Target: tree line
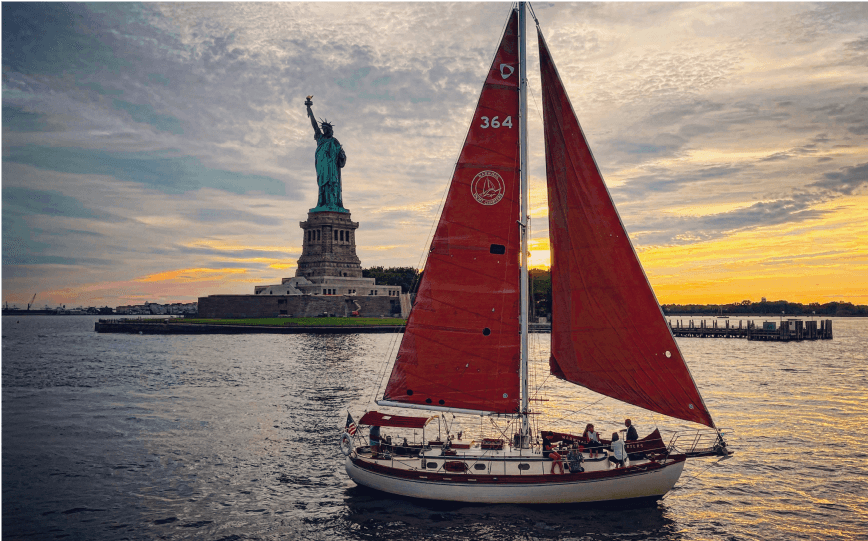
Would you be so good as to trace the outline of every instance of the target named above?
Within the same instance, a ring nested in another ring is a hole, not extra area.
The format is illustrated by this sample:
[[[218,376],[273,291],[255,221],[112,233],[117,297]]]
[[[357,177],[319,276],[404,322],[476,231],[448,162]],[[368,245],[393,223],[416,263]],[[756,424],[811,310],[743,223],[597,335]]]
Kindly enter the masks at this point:
[[[383,285],[402,286],[402,293],[409,293],[414,294],[418,291],[418,287],[423,273],[412,267],[393,267],[385,268],[380,266],[362,269],[362,276],[366,278],[375,278],[378,285]]]
[[[410,292],[413,296],[417,292],[425,271],[419,271],[412,267],[387,267],[378,266],[362,269],[362,276],[368,278],[376,278],[376,284],[401,286],[404,293]],[[530,269],[529,273],[532,295],[530,305],[534,309],[530,312],[537,317],[550,316],[551,306],[551,282],[550,271],[546,269]]]
[[[835,301],[822,304],[816,303],[805,304],[779,300],[755,302],[745,301],[727,304],[661,304],[664,315],[687,314],[727,315],[736,314],[782,314],[788,315],[859,316],[868,316],[868,305],[855,305],[849,302]],[[412,267],[393,267],[385,268],[380,266],[363,269],[363,276],[375,278],[378,284],[401,286],[404,292],[416,293],[424,273]],[[551,269],[534,268],[529,270],[531,296],[530,303],[532,317],[550,317],[552,304]]]
[[[816,303],[803,304],[780,300],[776,301],[746,302],[726,304],[710,304],[706,305],[692,304],[662,304],[663,314],[670,315],[681,314],[726,315],[737,314],[741,315],[760,314],[767,315],[771,314],[798,315],[808,316],[812,315],[835,316],[868,316],[868,305],[855,305],[849,302],[834,301],[822,304]]]

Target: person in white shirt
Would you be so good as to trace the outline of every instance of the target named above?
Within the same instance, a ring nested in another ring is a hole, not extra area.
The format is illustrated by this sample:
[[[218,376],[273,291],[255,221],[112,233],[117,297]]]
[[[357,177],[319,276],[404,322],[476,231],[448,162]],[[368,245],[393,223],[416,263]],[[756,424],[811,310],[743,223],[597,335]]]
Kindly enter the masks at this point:
[[[599,452],[601,445],[599,440],[598,433],[594,429],[594,425],[589,423],[587,425],[583,435],[583,437],[588,439],[587,449],[589,453],[589,458],[595,458]]]
[[[612,439],[611,448],[613,452],[613,455],[609,456],[609,461],[616,464],[616,467],[624,467],[626,458],[627,458],[624,441],[620,439],[618,432],[614,432],[612,435]]]

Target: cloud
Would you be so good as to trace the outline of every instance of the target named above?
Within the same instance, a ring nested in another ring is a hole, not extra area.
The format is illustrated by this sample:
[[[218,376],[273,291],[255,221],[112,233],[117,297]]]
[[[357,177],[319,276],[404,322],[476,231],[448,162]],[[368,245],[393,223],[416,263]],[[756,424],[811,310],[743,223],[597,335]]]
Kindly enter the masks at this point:
[[[647,174],[626,179],[623,183],[610,189],[615,200],[636,201],[648,197],[649,193],[670,193],[688,189],[695,190],[700,189],[704,182],[737,177],[745,170],[745,166],[724,164],[708,167],[701,167],[695,170],[654,168]]]
[[[854,100],[843,103],[835,103],[819,107],[809,109],[810,111],[815,112],[819,115],[823,115],[836,122],[845,125],[849,132],[858,135],[868,135],[868,96],[860,96]]]
[[[161,131],[164,131],[178,135],[183,135],[183,129],[179,120],[172,116],[158,114],[149,104],[135,104],[117,99],[113,99],[113,103],[115,107],[128,113],[134,121],[146,123]]]
[[[784,224],[793,224],[821,218],[833,211],[812,208],[816,201],[807,197],[756,203],[744,208],[701,216],[660,216],[646,218],[632,223],[628,228],[631,237],[642,246],[655,246],[680,245],[723,238],[736,232]]]
[[[498,3],[222,3],[3,3],[3,187],[20,190],[3,203],[4,296],[35,289],[85,297],[181,295],[188,300],[206,292],[250,292],[250,282],[275,283],[298,255],[301,232],[296,226],[316,203],[315,144],[302,100],[314,93],[314,114],[331,119],[349,158],[343,173],[344,200],[359,223],[358,248],[363,265],[415,265],[419,260],[465,134],[508,9]],[[868,137],[864,54],[868,16],[863,4],[553,3],[535,7],[571,99],[621,213],[640,250],[652,245],[693,246],[763,229],[823,221],[833,205],[846,206],[860,194]],[[534,219],[545,220],[544,153],[534,44],[530,45],[530,170]],[[134,277],[188,268],[247,270],[246,274],[202,274],[202,281],[133,282]]]
[[[10,131],[27,132],[47,132],[57,128],[57,126],[52,126],[46,121],[47,115],[39,113],[29,112],[20,107],[4,104],[2,110],[3,128]]]
[[[852,195],[855,191],[864,186],[868,185],[868,162],[854,166],[844,168],[836,172],[831,172],[824,175],[825,179],[816,182],[811,185],[844,195]]]
[[[89,208],[76,199],[54,190],[39,190],[21,187],[10,186],[3,188],[2,193],[4,212],[10,212],[34,214],[112,221],[116,218],[107,213]]]
[[[206,223],[211,223],[215,222],[222,223],[231,223],[244,222],[262,225],[280,225],[282,220],[274,217],[264,216],[242,210],[228,209],[200,208],[193,213],[195,220]]]
[[[298,257],[300,249],[293,251],[283,251],[285,250],[277,247],[268,250],[260,249],[248,249],[242,248],[234,249],[198,246],[181,246],[177,249],[182,253],[193,255],[208,255],[217,256],[223,258],[233,258],[241,260],[266,259],[274,259],[282,257]]]
[[[55,75],[67,72],[78,72],[91,73],[108,69],[116,72],[121,69],[131,67],[130,62],[115,54],[115,48],[119,43],[103,25],[99,18],[93,17],[89,9],[80,4],[6,3],[2,7],[4,64],[19,72]]]
[[[240,275],[246,272],[244,269],[232,268],[186,268],[152,274],[140,277],[135,280],[138,282],[169,282],[184,283],[195,282],[205,280],[223,279],[229,276]]]
[[[214,188],[237,194],[258,193],[295,198],[298,194],[293,188],[276,179],[265,176],[240,173],[206,167],[196,157],[180,155],[176,152],[112,152],[74,148],[60,148],[28,145],[23,147],[4,148],[4,163],[16,163],[29,165],[43,169],[68,173],[111,176],[121,181],[137,182],[168,194],[182,194],[205,188]]]

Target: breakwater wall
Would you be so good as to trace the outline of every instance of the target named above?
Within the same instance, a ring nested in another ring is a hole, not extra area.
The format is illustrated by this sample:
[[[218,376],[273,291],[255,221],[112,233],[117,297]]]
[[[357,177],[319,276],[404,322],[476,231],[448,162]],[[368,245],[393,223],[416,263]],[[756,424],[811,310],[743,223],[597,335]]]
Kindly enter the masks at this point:
[[[95,323],[94,330],[98,333],[155,334],[302,334],[306,333],[315,334],[345,334],[368,333],[399,333],[404,331],[404,325],[338,326],[294,326],[290,325],[280,326],[229,325],[215,324],[167,323],[137,322],[126,322],[122,320],[100,320]]]

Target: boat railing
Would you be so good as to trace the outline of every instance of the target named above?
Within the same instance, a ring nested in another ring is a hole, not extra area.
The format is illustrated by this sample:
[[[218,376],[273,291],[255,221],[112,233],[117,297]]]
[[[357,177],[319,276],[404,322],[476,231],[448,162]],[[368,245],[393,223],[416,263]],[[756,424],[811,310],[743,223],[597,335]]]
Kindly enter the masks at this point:
[[[713,456],[728,456],[733,453],[728,449],[725,437],[732,434],[732,429],[701,429],[693,431],[686,431],[676,432],[672,437],[668,446],[668,450],[669,454],[683,454],[690,458]]]

